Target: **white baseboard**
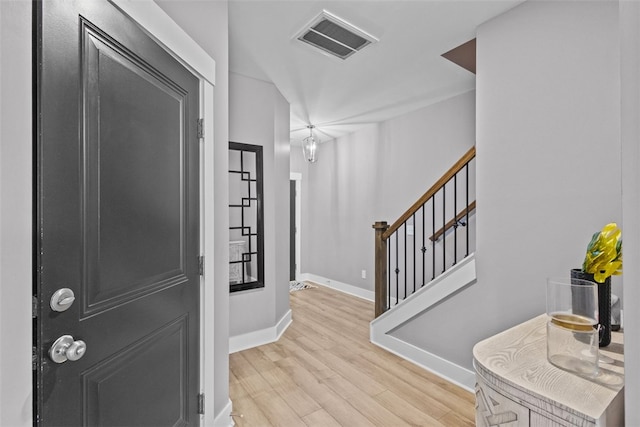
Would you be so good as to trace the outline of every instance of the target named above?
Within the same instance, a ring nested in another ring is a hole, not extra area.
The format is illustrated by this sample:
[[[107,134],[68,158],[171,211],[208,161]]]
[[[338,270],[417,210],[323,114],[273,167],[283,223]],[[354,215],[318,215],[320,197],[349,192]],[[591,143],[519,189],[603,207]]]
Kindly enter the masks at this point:
[[[292,322],[292,311],[289,309],[281,319],[275,326],[276,334],[274,341],[278,341],[282,335],[290,325]]]
[[[299,280],[302,281],[310,281],[326,287],[328,287],[363,299],[371,301],[375,301],[375,293],[372,291],[324,277],[309,273],[301,273]]]
[[[291,310],[288,310],[283,317],[279,320],[275,326],[235,336],[229,337],[229,354],[277,341],[286,330],[292,321],[292,314]]]
[[[417,292],[393,308],[372,321],[370,325],[370,339],[372,343],[381,347],[472,392],[475,385],[475,373],[426,350],[392,336],[390,332],[428,310],[454,293],[476,282],[475,254],[471,254],[457,265],[426,285]]]
[[[231,427],[235,425],[232,416],[231,418],[232,408],[232,402],[230,399],[227,404],[220,412],[215,418],[213,422],[213,427]]]
[[[473,393],[475,388],[475,373],[468,369],[460,366],[449,361],[406,342],[405,342],[385,333],[382,337],[371,338],[371,342],[386,350],[451,382]]]

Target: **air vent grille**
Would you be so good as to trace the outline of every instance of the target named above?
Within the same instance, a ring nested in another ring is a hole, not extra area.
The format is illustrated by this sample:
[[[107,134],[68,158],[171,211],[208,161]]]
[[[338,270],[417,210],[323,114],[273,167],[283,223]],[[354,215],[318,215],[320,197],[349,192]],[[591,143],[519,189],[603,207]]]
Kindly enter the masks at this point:
[[[324,11],[295,36],[297,39],[342,59],[345,59],[372,43],[378,41],[376,38],[349,23],[326,11]]]
[[[302,40],[312,45],[337,56],[344,59],[355,52],[355,50],[336,42],[331,39],[326,37],[321,34],[311,31],[310,31],[302,36]]]

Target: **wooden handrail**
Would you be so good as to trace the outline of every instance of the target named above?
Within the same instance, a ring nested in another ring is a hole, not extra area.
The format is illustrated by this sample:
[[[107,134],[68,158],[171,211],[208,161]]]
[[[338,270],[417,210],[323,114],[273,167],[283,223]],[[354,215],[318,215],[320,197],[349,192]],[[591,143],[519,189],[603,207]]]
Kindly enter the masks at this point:
[[[467,216],[467,211],[470,213],[476,209],[476,201],[474,201],[469,204],[468,208],[465,208],[458,213],[455,218],[446,223],[445,226],[436,231],[429,239],[432,241],[436,241],[451,228],[457,223]]]
[[[430,189],[419,199],[397,220],[383,233],[382,237],[386,240],[396,231],[413,215],[432,197],[455,175],[469,162],[475,157],[476,153],[475,145],[470,150],[461,157]]]

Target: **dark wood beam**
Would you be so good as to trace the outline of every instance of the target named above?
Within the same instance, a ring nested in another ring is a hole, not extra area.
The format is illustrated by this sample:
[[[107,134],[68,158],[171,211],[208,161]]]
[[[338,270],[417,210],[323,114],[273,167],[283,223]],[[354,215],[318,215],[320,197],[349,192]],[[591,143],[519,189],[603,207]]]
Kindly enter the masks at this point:
[[[476,40],[475,38],[441,55],[443,57],[473,73],[476,74]]]

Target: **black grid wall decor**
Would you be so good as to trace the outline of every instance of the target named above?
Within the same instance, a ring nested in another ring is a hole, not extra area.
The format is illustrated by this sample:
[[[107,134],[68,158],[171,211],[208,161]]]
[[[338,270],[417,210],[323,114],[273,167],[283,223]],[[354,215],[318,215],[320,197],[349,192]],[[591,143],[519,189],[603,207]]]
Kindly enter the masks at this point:
[[[263,200],[263,165],[262,146],[233,142],[229,142],[229,222],[230,226],[229,243],[229,264],[230,292],[240,291],[264,287],[264,251]]]

